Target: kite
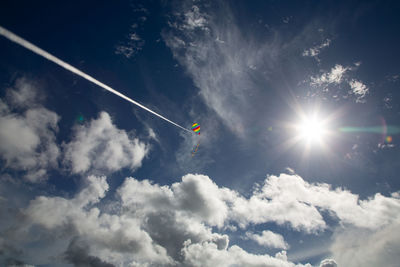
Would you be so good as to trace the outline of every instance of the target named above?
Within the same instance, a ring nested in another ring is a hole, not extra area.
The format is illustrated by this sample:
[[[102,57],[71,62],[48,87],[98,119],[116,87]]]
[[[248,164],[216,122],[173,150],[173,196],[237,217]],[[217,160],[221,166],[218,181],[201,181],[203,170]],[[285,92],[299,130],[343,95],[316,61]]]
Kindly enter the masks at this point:
[[[192,131],[194,131],[194,132],[199,134],[200,136],[200,125],[198,123],[194,123],[192,126]]]
[[[198,123],[194,123],[191,128],[193,132],[198,133],[199,136],[200,134],[200,125]],[[200,139],[198,143],[196,146],[195,146],[193,150],[191,156],[192,154],[192,157],[197,153],[199,145],[200,145]]]

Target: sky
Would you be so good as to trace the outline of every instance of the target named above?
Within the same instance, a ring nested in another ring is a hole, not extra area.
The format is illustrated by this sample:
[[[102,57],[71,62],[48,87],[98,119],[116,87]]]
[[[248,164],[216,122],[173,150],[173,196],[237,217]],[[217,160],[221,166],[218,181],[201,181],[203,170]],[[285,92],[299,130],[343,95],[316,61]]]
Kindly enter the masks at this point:
[[[0,2],[0,26],[173,122],[168,122],[2,36],[0,42],[0,266],[226,266],[315,267],[398,266],[400,251],[400,182],[398,178],[400,127],[400,36],[398,32],[400,4],[395,1],[110,1],[17,1]],[[173,123],[189,130],[194,122],[201,126],[200,135],[184,130]]]

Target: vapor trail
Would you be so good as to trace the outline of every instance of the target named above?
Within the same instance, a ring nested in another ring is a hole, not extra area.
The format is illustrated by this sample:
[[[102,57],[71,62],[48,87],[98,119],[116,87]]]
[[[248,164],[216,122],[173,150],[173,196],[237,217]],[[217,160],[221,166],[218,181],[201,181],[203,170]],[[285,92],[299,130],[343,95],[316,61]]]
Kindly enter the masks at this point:
[[[16,43],[35,53],[72,72],[93,83],[118,96],[132,103],[149,112],[170,123],[188,132],[192,133],[191,131],[168,119],[150,109],[135,101],[121,93],[115,90],[109,86],[101,82],[89,75],[83,72],[67,63],[47,52],[15,34],[0,26],[0,34],[11,41]]]

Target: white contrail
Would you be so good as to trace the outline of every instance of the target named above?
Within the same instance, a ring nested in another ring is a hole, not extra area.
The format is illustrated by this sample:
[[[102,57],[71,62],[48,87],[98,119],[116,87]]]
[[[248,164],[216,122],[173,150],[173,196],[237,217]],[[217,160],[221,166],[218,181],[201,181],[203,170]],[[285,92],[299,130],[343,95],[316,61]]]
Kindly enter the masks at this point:
[[[121,93],[115,90],[109,86],[97,80],[91,76],[81,71],[67,63],[47,52],[15,34],[0,26],[0,35],[1,35],[10,40],[41,56],[70,71],[95,84],[116,95],[134,104],[151,113],[172,124],[182,129],[191,133],[191,131],[168,119],[137,102],[128,97]]]

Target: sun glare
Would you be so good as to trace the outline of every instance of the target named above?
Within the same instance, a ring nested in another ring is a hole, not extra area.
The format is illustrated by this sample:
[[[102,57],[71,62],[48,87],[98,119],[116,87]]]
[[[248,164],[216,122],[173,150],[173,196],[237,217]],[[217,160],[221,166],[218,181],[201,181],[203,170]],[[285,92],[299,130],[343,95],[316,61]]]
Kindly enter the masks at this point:
[[[337,137],[335,134],[335,130],[332,130],[336,122],[336,118],[339,113],[337,112],[332,112],[328,113],[320,109],[320,105],[318,103],[313,106],[308,105],[306,110],[297,104],[294,104],[294,109],[293,119],[284,124],[288,131],[290,137],[286,139],[282,146],[283,151],[289,150],[295,146],[304,151],[300,158],[306,159],[310,154],[310,152],[317,153],[323,152],[323,154],[330,154],[332,151],[331,146]]]
[[[302,122],[298,127],[300,136],[304,139],[305,139],[309,142],[320,141],[318,142],[322,141],[322,140],[325,130],[321,122],[316,118],[310,118],[312,119],[307,119]]]

